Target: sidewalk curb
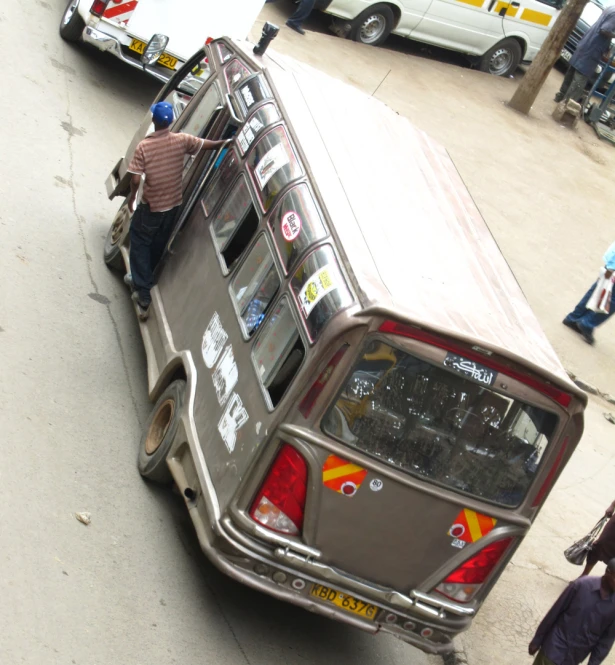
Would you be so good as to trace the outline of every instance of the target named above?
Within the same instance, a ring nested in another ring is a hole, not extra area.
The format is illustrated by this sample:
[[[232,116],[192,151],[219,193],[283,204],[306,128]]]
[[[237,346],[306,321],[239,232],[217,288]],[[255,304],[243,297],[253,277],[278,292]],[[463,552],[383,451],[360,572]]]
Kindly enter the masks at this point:
[[[569,377],[576,385],[587,393],[593,395],[598,396],[606,401],[610,404],[615,405],[615,398],[612,394],[605,392],[586,382],[570,371],[566,370]]]
[[[461,639],[458,636],[454,641],[454,650],[446,655],[442,656],[443,665],[469,665],[468,657]]]

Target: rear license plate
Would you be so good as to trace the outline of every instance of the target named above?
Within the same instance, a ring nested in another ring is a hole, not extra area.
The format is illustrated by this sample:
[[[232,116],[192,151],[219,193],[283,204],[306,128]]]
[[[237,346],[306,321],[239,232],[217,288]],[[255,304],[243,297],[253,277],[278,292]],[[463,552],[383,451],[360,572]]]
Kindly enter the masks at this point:
[[[162,53],[157,62],[159,64],[170,69],[174,70],[178,61],[177,59],[169,55],[170,54]],[[129,49],[134,51],[142,55],[144,52],[147,45],[143,42],[137,39],[133,39],[129,45]]]
[[[373,620],[378,610],[378,608],[365,602],[348,595],[321,585],[316,584],[311,587],[310,595],[333,604],[347,611],[366,618]]]
[[[572,56],[572,53],[565,49],[563,49],[561,53],[561,57],[565,60],[569,62]]]

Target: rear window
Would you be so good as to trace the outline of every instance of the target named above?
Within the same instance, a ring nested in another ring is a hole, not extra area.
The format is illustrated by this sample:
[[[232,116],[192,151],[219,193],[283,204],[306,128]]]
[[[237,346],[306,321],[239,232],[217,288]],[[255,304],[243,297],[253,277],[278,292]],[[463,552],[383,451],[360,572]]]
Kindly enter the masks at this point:
[[[334,403],[323,419],[322,426],[326,433],[387,463],[430,481],[506,507],[515,507],[522,502],[534,478],[548,443],[557,425],[556,415],[501,394],[481,384],[415,357],[382,341],[371,340]]]

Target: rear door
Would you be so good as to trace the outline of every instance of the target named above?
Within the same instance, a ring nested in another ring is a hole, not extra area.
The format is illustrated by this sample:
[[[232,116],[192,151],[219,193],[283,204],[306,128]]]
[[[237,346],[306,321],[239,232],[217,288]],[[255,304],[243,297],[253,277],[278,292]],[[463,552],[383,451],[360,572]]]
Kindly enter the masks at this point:
[[[320,431],[344,447],[319,451],[318,498],[308,503],[315,540],[308,542],[322,552],[324,561],[355,576],[406,592],[413,589],[428,590],[459,564],[481,550],[483,537],[489,542],[510,536],[512,525],[520,537],[530,524],[522,509],[527,494],[534,493],[537,474],[550,459],[561,424],[556,409],[545,408],[551,401],[522,389],[524,400],[510,392],[516,382],[455,354],[414,342],[409,346],[403,338],[374,335],[365,343],[320,422]]]

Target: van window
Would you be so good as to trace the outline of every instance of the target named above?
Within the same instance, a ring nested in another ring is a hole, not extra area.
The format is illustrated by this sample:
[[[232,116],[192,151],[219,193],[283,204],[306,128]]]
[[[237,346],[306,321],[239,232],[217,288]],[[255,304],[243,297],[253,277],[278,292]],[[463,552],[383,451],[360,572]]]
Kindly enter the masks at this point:
[[[223,43],[218,43],[218,51],[219,57],[222,63],[225,63],[233,57],[233,52]]]
[[[224,274],[227,274],[250,243],[256,232],[260,221],[243,175],[237,182],[220,208],[213,221],[211,231],[215,245],[220,255]]]
[[[217,170],[211,182],[206,188],[206,192],[202,199],[202,203],[205,214],[208,216],[212,213],[218,202],[237,173],[238,169],[238,159],[234,151],[231,148],[226,155],[220,166]]]
[[[315,203],[307,184],[301,183],[286,193],[269,217],[269,224],[274,237],[278,252],[286,273],[300,255],[311,245],[326,236],[326,230],[319,210]]]
[[[302,169],[295,155],[285,130],[283,127],[276,127],[261,138],[255,144],[247,161],[251,173],[264,210],[268,210],[272,205],[277,194],[289,183],[303,174]]]
[[[375,338],[369,342],[334,403],[323,419],[322,428],[328,434],[386,463],[437,484],[507,507],[516,507],[521,503],[535,477],[539,463],[558,422],[556,415],[501,394],[484,385],[413,356]]]
[[[250,112],[253,106],[264,100],[273,97],[264,79],[260,74],[251,78],[239,87],[236,97],[238,97],[245,113]]]
[[[206,56],[201,51],[201,56],[194,60],[194,66],[177,85],[177,89],[183,93],[187,94],[190,98],[199,91],[205,82],[209,79],[212,74],[212,70],[210,67]]]
[[[257,374],[270,399],[270,408],[275,408],[280,401],[296,375],[305,357],[305,348],[300,333],[292,313],[292,306],[287,297],[283,297],[273,309],[269,318],[262,328],[254,346],[252,355]]]
[[[280,287],[280,281],[273,254],[267,242],[265,235],[261,235],[232,280],[230,290],[237,311],[240,318],[245,335],[249,338],[255,332],[262,322],[269,307]]]
[[[352,303],[353,299],[339,268],[338,262],[332,249],[328,244],[311,253],[296,271],[291,281],[291,287],[299,305],[302,314],[309,334],[312,340],[316,339],[327,321],[339,311]]]
[[[242,155],[245,155],[255,138],[262,129],[272,124],[280,119],[279,113],[273,104],[266,104],[257,110],[246,123],[241,131],[237,136],[237,141]]]
[[[214,82],[198,103],[186,122],[182,126],[180,131],[197,137],[202,137],[213,122],[218,113],[222,108],[222,100],[216,84]]]
[[[225,76],[229,89],[233,89],[241,81],[250,75],[250,72],[239,60],[235,59],[229,62],[225,69]]]

